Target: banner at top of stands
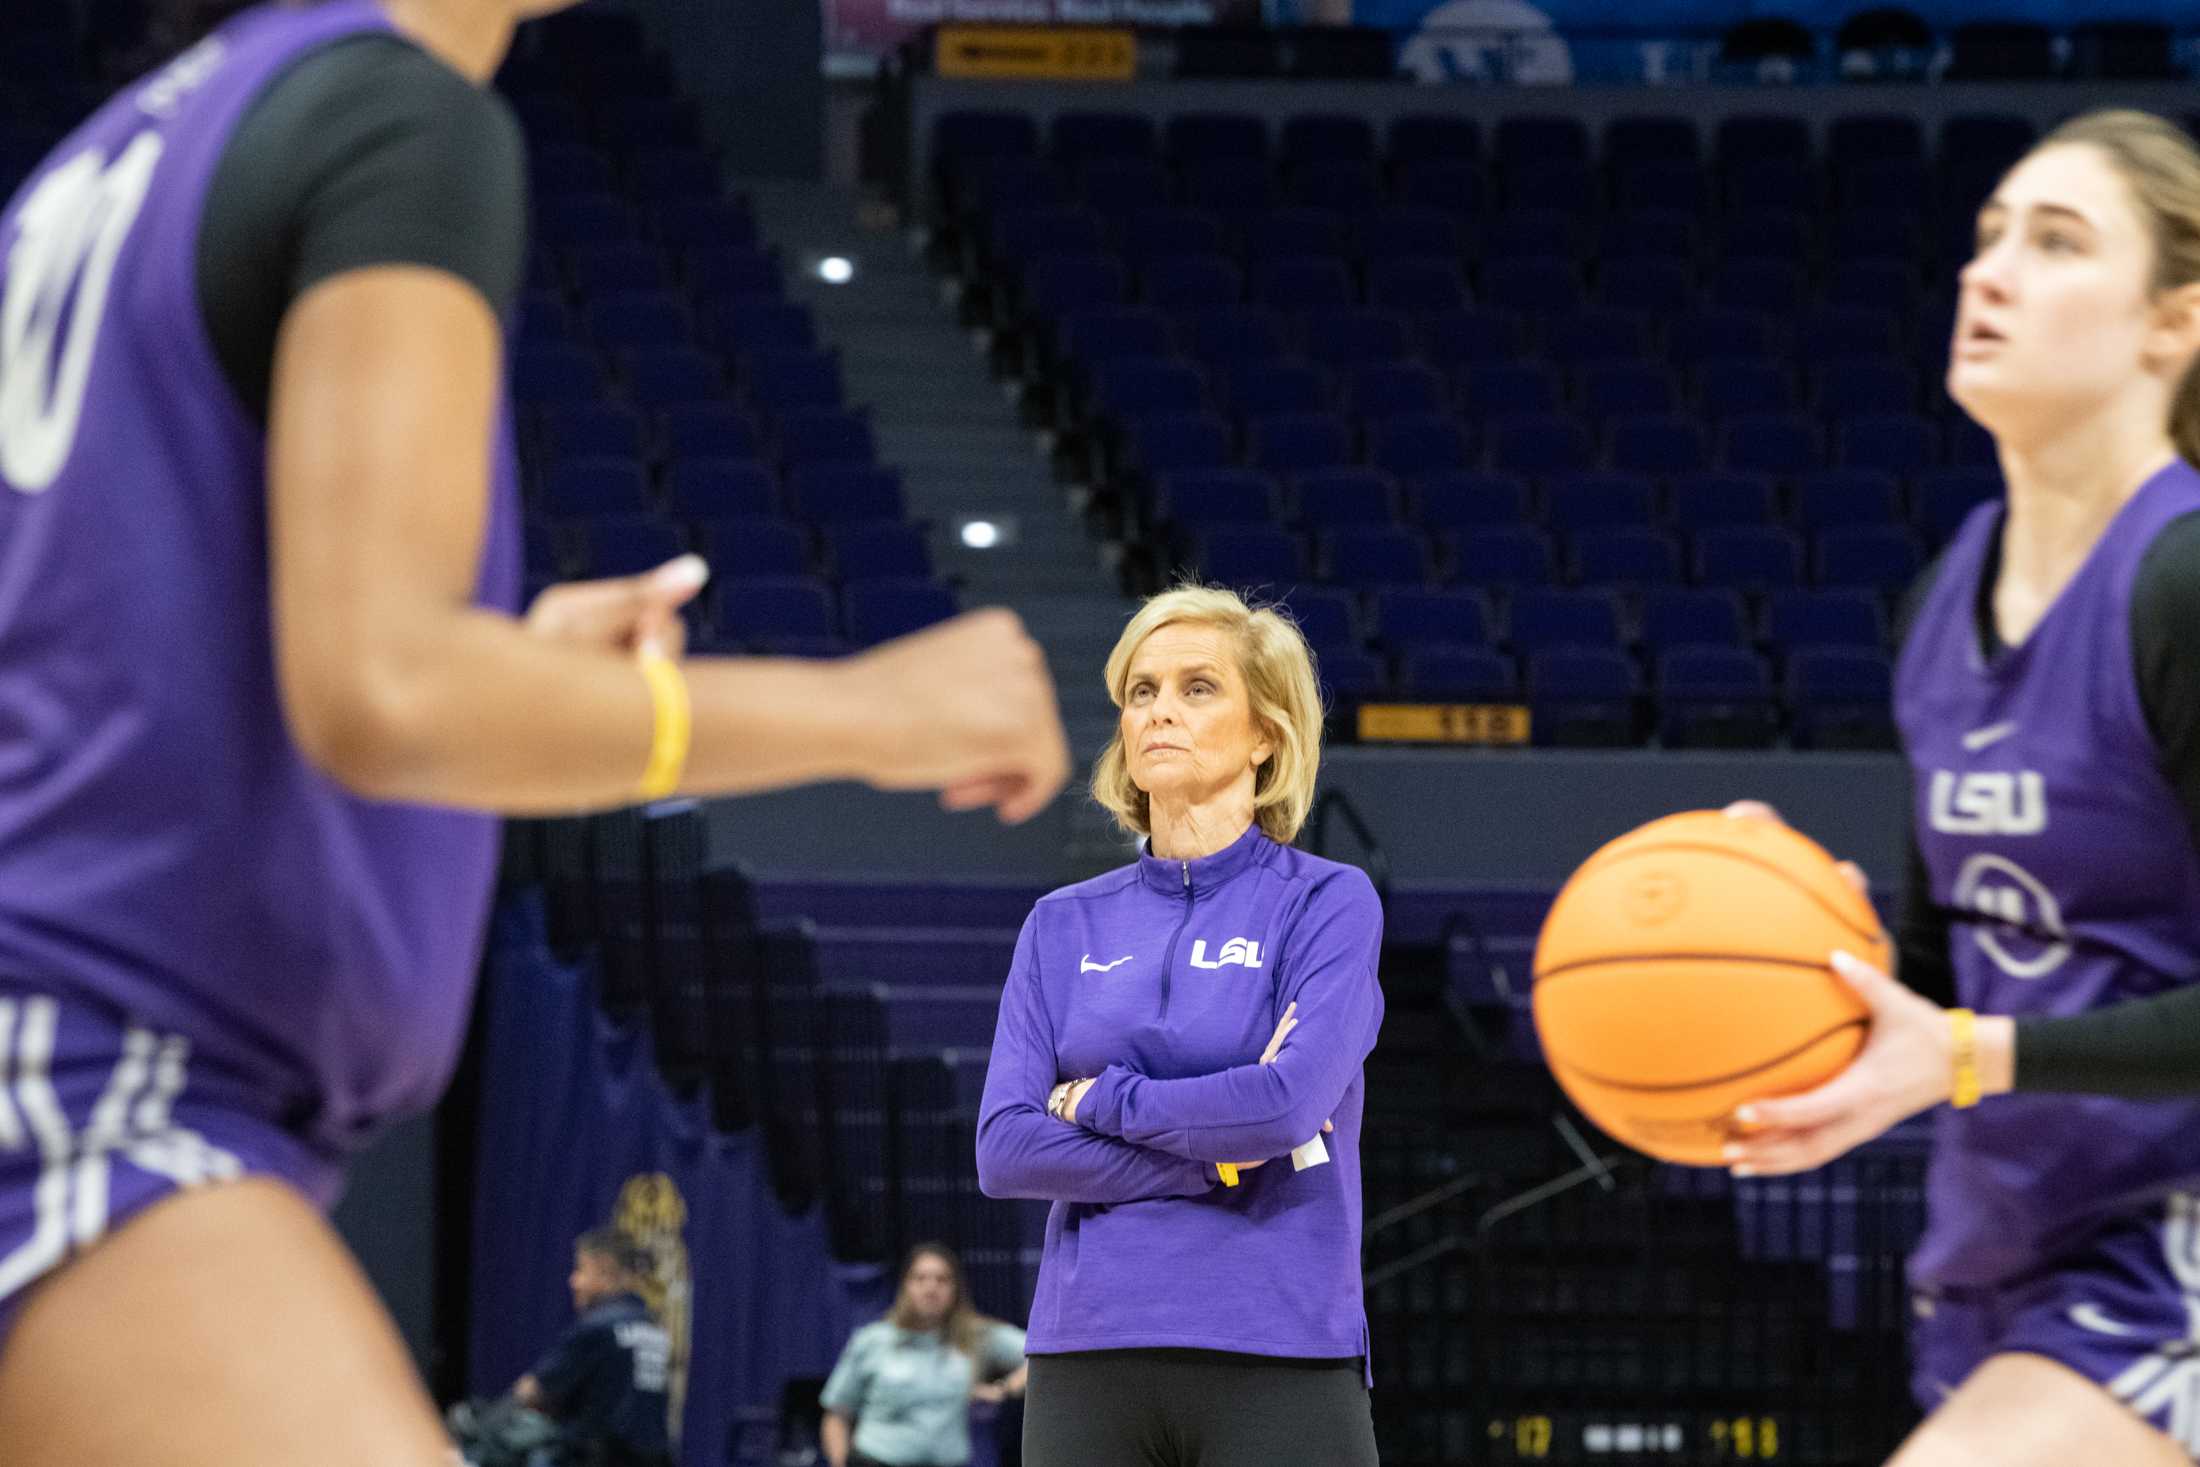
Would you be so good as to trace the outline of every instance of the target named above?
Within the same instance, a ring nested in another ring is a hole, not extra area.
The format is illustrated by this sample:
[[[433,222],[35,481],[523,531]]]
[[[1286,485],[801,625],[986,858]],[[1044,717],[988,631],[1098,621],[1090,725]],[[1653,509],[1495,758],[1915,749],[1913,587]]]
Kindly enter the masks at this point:
[[[1581,81],[1674,81],[1709,75],[1724,33],[1747,20],[1789,20],[1820,36],[1830,62],[1832,37],[1848,19],[1875,6],[1875,0],[1640,0],[1621,8],[1605,0],[824,0],[826,51],[838,57],[877,57],[932,24],[1173,26],[1349,23],[1388,30],[1399,39],[1401,70],[1424,79],[1534,83]],[[2017,21],[2064,30],[2103,18],[2098,0],[1911,0],[1902,6],[1942,37],[1969,21]],[[2116,20],[2159,22],[2186,33],[2196,28],[2190,0],[2120,0],[2112,9]],[[2189,42],[2180,46],[2180,60],[2191,62]]]

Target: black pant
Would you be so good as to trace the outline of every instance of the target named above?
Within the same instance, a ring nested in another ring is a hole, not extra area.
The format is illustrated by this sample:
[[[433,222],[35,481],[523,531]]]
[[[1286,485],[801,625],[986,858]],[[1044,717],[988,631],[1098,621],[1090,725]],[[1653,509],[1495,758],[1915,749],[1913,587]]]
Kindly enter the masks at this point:
[[[1029,1356],[1024,1435],[1025,1467],[1375,1467],[1378,1462],[1368,1393],[1360,1359],[1309,1361],[1195,1350],[1134,1349]]]

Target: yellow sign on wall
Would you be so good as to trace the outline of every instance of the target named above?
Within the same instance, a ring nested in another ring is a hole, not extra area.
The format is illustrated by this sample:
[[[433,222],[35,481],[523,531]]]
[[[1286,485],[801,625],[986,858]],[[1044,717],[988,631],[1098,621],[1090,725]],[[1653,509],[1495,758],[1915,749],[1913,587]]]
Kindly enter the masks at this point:
[[[1129,81],[1136,73],[1137,39],[1132,30],[1078,26],[1032,27],[951,25],[938,28],[935,41],[935,71],[942,77],[982,79]]]
[[[1526,744],[1530,735],[1529,711],[1524,707],[1509,705],[1433,705],[1365,704],[1358,708],[1357,733],[1360,742],[1403,742],[1508,746]]]

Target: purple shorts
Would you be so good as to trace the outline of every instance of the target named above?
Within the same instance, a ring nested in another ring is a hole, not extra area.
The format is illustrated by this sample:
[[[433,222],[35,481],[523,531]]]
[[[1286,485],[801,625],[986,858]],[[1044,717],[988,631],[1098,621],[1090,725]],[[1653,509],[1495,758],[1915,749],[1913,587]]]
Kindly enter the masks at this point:
[[[333,1204],[341,1179],[340,1163],[279,1124],[285,1105],[253,1078],[196,1058],[189,1035],[156,1033],[88,1000],[55,997],[29,985],[0,980],[0,1350],[17,1312],[34,1286],[142,1210],[178,1191],[257,1175],[279,1178],[325,1209]]]
[[[1973,1370],[1995,1354],[2026,1353],[2048,1357],[2093,1381],[2200,1460],[2200,1194],[2174,1194],[2152,1210],[2111,1223],[2080,1248],[2034,1276],[1991,1290],[1951,1290],[1919,1293],[1913,1297],[1913,1388],[1920,1405],[1929,1412],[1961,1385]]]

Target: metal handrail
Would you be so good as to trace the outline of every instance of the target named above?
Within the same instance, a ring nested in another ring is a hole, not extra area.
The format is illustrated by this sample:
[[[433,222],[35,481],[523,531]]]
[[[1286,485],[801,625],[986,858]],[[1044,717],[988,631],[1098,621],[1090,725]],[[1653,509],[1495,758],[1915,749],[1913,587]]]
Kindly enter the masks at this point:
[[[1314,854],[1327,857],[1328,851],[1328,817],[1332,811],[1338,812],[1361,845],[1371,880],[1384,907],[1388,908],[1392,882],[1392,868],[1387,852],[1346,791],[1333,787],[1318,797],[1314,807],[1309,845]]]

